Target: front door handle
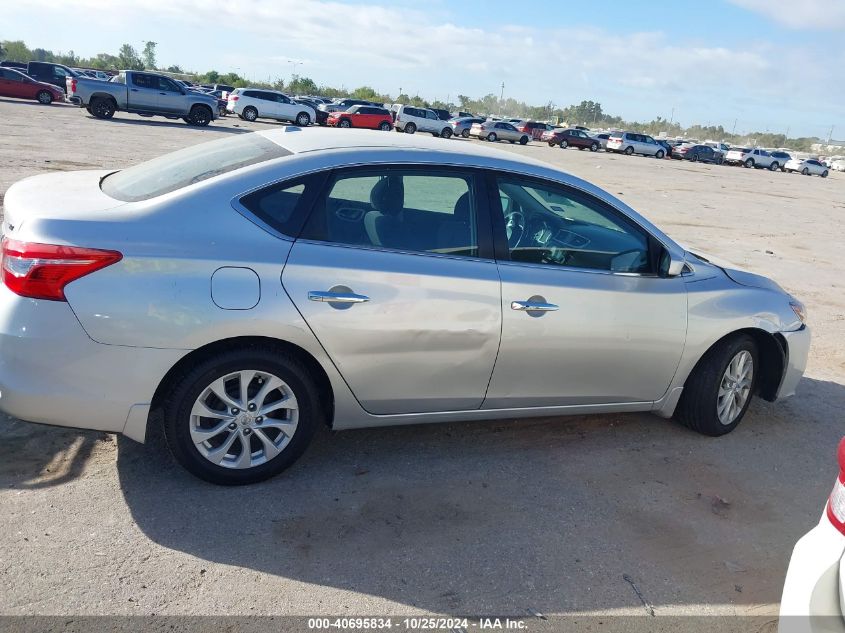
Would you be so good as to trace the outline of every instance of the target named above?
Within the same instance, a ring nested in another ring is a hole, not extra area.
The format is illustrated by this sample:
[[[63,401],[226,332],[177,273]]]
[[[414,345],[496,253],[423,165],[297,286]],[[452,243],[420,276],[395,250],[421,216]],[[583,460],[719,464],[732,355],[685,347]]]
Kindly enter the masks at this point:
[[[320,302],[353,304],[369,302],[370,298],[366,296],[349,292],[315,291],[309,291],[308,298],[311,301]]]
[[[512,301],[511,306],[511,310],[526,311],[533,311],[540,312],[555,311],[559,310],[559,305],[538,301],[527,300],[529,301]]]

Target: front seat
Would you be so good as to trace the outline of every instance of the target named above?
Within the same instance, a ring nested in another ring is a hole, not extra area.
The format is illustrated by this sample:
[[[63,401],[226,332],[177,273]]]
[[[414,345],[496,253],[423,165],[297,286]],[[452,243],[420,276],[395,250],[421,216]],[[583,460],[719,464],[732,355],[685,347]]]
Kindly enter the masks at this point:
[[[402,215],[404,208],[404,185],[401,176],[392,175],[383,178],[376,183],[370,192],[370,203],[373,209],[364,216],[364,226],[368,237],[372,245],[401,249],[405,247],[402,223]]]
[[[453,218],[442,223],[438,230],[438,253],[471,256],[475,254],[472,233],[471,201],[469,191],[459,197],[454,207]]]

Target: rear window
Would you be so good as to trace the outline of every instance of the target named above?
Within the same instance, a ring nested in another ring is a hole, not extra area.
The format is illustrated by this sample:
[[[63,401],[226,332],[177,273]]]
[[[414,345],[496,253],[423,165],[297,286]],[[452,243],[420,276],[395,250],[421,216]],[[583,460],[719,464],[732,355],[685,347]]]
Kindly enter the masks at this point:
[[[106,176],[101,182],[101,189],[107,195],[118,200],[129,202],[147,200],[240,168],[285,156],[292,155],[290,151],[258,134],[252,133],[200,144],[170,153]]]
[[[609,138],[614,139],[621,139],[623,135],[623,133],[619,132],[615,132],[611,134],[610,134]]]

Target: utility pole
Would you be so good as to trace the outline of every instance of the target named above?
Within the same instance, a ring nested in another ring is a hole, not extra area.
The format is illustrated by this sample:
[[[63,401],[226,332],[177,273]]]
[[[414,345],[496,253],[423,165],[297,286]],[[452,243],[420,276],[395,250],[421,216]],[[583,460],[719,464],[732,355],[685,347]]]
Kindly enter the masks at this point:
[[[673,106],[672,108],[669,122],[670,126],[673,124],[674,119],[675,107]]]
[[[735,135],[735,132],[737,124],[738,119],[735,119],[732,130],[732,136]]]
[[[833,132],[835,128],[832,124],[828,135],[828,139],[827,143],[830,144],[831,144]]]
[[[502,116],[503,112],[503,94],[505,85],[503,81],[501,85],[500,104],[500,116]]]

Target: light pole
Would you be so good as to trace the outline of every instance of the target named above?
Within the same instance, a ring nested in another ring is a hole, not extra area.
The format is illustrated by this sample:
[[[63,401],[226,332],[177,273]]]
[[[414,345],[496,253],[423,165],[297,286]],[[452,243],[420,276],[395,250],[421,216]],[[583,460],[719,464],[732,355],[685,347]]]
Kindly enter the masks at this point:
[[[301,64],[301,62],[293,60],[288,60],[288,62],[292,64],[292,79],[296,74],[296,66]]]
[[[505,85],[503,81],[501,85],[500,104],[500,116],[502,116],[503,106],[503,94]]]

